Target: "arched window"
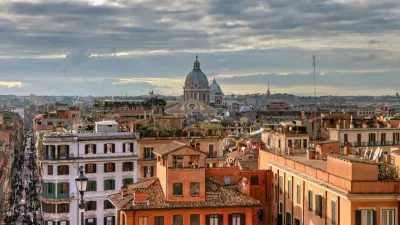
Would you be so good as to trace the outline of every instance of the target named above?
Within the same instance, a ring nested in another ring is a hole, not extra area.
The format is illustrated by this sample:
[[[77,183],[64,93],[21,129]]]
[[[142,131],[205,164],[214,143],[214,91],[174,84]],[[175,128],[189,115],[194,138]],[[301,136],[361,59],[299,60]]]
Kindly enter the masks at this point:
[[[220,100],[218,98],[217,103],[218,104],[220,104]]]
[[[203,101],[206,101],[206,95],[207,94],[203,93]]]

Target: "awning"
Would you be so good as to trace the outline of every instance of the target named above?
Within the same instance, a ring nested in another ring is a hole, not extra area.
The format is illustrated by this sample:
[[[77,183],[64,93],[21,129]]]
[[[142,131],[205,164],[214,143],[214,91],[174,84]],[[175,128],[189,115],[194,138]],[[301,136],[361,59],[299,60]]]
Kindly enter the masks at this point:
[[[262,133],[264,130],[264,128],[261,128],[261,129],[250,133],[250,135],[256,135]]]

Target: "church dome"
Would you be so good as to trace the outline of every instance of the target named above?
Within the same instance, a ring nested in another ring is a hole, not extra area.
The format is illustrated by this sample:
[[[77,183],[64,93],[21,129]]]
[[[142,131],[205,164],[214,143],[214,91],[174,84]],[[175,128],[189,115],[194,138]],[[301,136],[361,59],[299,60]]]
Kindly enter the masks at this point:
[[[192,71],[187,75],[185,83],[185,86],[190,87],[188,86],[192,86],[201,87],[208,86],[209,84],[207,77],[201,70],[200,67],[200,63],[198,62],[198,58],[196,55],[196,60],[194,63],[194,67]]]
[[[223,95],[223,94],[222,90],[220,86],[216,81],[214,77],[212,84],[210,86],[210,90],[212,94],[217,95]]]

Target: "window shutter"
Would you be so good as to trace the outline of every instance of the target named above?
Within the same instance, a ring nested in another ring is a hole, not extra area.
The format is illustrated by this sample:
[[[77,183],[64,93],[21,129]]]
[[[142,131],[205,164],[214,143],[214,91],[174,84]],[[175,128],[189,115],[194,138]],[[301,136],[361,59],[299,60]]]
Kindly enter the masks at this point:
[[[228,225],[232,225],[233,224],[232,220],[233,218],[232,214],[228,214]]]
[[[58,220],[57,225],[61,225],[61,221],[59,221]]]
[[[115,144],[113,142],[112,147],[112,153],[115,153]]]
[[[208,215],[206,215],[206,225],[210,225],[210,216]]]
[[[107,163],[104,163],[104,172],[107,172]]]
[[[104,153],[108,152],[107,151],[107,144],[104,144]]]
[[[97,181],[93,181],[93,182],[92,186],[94,191],[97,191]]]
[[[88,147],[90,146],[86,145],[85,146],[85,154],[88,154]]]
[[[126,152],[126,143],[121,144],[123,145],[123,152]]]
[[[107,181],[109,180],[104,180],[104,190],[108,190],[109,189],[108,186],[109,186]]]
[[[66,175],[69,175],[69,165],[66,165]]]
[[[361,225],[362,219],[361,221],[362,217],[361,214],[361,210],[356,210],[355,215],[355,225]]]
[[[320,206],[321,204],[320,213],[322,219],[324,216],[324,200],[323,196],[320,196]]]
[[[43,183],[43,191],[44,195],[43,193],[44,197],[47,197],[48,191],[48,183]]]
[[[134,145],[133,147],[133,143],[130,143],[130,152],[134,152],[133,149]]]
[[[92,205],[94,205],[93,210],[96,211],[97,209],[97,201],[93,201],[94,204]],[[93,224],[96,224],[95,219],[94,221],[95,223]]]
[[[112,216],[112,225],[115,225],[115,216]]]
[[[69,221],[66,221],[66,225],[69,225]],[[68,212],[69,212],[69,211],[68,210]]]
[[[111,186],[112,190],[115,190],[115,180],[112,180],[111,185],[112,183],[112,188]]]
[[[61,174],[60,170],[61,172],[61,167],[60,169],[61,166],[57,166],[57,175],[60,175]]]
[[[239,225],[246,225],[246,215],[245,214],[241,214],[240,217],[241,224]],[[261,217],[260,222],[262,219]]]
[[[85,164],[85,173],[88,173],[88,164]]]
[[[93,144],[93,154],[96,154],[96,149],[97,145],[95,144]]]
[[[154,177],[154,166],[151,166],[151,172],[150,170],[151,174],[151,177]]]
[[[93,172],[96,173],[96,168],[97,164],[93,164]]]
[[[57,149],[57,154],[60,155],[60,146],[58,144]]]
[[[107,217],[104,217],[104,225],[107,225]]]
[[[112,163],[112,172],[115,172],[115,163]]]
[[[223,225],[223,216],[224,215],[220,214],[218,216],[218,225]]]
[[[97,224],[97,218],[93,218],[93,224]],[[96,202],[95,204],[95,211],[96,209]]]
[[[377,219],[376,212],[377,211],[373,210],[373,225],[377,225]]]

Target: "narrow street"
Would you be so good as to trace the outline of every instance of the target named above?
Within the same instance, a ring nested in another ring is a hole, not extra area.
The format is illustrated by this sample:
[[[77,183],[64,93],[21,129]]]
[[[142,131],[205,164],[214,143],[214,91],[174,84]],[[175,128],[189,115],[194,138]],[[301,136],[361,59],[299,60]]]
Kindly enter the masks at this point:
[[[12,178],[12,193],[9,200],[10,208],[6,214],[5,223],[12,225],[34,225],[41,224],[39,209],[40,207],[39,197],[38,193],[40,193],[40,186],[37,169],[35,161],[34,148],[31,142],[31,137],[28,133],[25,138],[25,144],[21,150],[20,154],[15,156],[13,165]]]

